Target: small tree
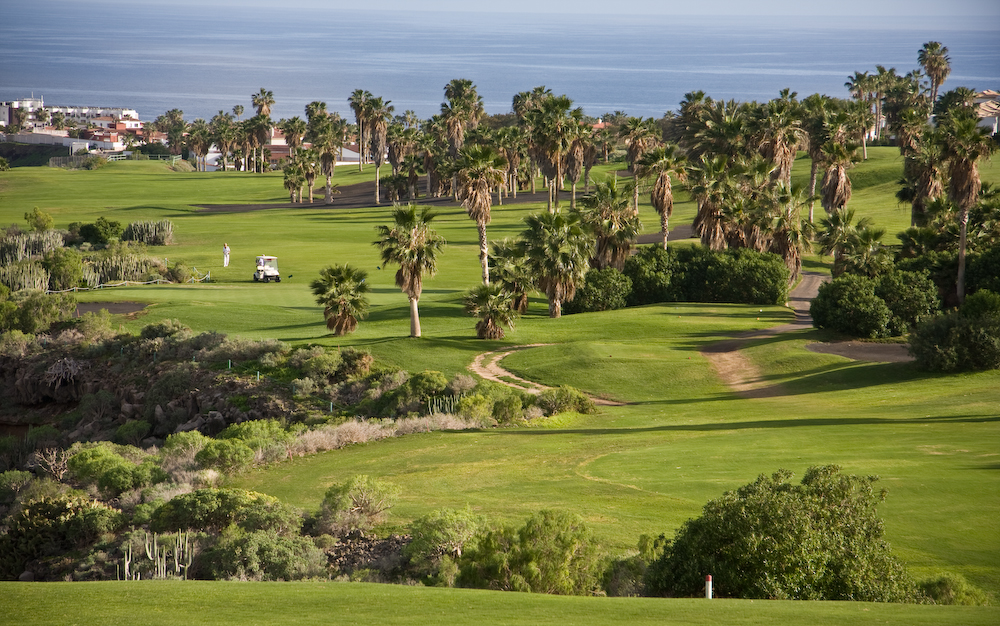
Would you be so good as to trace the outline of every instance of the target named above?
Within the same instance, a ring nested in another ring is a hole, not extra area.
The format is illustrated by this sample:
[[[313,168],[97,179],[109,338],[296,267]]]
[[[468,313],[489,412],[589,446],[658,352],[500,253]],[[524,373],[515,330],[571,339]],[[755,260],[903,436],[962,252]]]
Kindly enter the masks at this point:
[[[501,285],[495,283],[480,285],[470,291],[465,297],[464,301],[466,313],[480,318],[476,325],[477,337],[481,339],[502,339],[505,335],[503,328],[505,325],[512,329],[518,314],[514,307],[514,296]]]
[[[809,468],[800,485],[788,484],[792,473],[783,469],[770,476],[760,475],[757,480],[706,504],[700,517],[686,522],[647,573],[647,594],[663,596],[692,596],[701,594],[706,575],[712,575],[716,593],[724,597],[818,600],[848,600],[894,602],[914,600],[917,589],[901,563],[893,557],[876,510],[886,493],[873,488],[878,478],[842,475],[837,465]]]
[[[51,215],[41,210],[37,207],[34,207],[33,210],[24,214],[24,218],[32,230],[38,232],[42,232],[53,228],[54,221]]]
[[[389,482],[363,475],[356,475],[346,482],[335,485],[327,491],[322,504],[321,525],[336,534],[355,529],[369,529],[384,521],[399,495],[399,488]]]

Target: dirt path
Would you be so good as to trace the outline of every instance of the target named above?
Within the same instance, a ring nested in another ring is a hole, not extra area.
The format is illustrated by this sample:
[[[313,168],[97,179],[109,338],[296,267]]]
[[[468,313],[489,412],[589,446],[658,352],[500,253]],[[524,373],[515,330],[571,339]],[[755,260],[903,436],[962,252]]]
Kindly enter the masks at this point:
[[[795,319],[792,323],[740,334],[731,339],[716,343],[702,350],[701,354],[707,358],[722,381],[743,398],[763,398],[784,395],[781,387],[768,382],[759,370],[739,349],[752,340],[811,327],[812,319],[809,313],[810,302],[818,293],[819,286],[829,278],[824,275],[814,272],[803,272],[803,278],[790,294],[789,303],[795,314]],[[903,344],[890,344],[849,341],[841,342],[807,344],[806,349],[819,353],[835,354],[854,360],[878,362],[903,362],[912,360]]]
[[[553,344],[537,343],[510,347],[477,355],[468,369],[475,374],[485,379],[500,383],[519,390],[536,395],[542,391],[551,388],[544,385],[527,380],[517,376],[505,369],[499,364],[501,360],[518,350],[549,345]],[[607,406],[622,406],[624,403],[609,400],[597,397],[589,396],[596,405]]]

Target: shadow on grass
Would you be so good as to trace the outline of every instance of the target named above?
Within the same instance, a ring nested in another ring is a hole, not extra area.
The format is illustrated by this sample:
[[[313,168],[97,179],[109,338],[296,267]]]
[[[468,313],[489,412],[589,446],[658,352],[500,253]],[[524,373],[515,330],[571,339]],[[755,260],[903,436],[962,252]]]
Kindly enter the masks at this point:
[[[521,436],[574,435],[609,435],[636,434],[656,432],[684,432],[688,431],[701,432],[761,429],[824,427],[831,426],[945,424],[1000,422],[1000,416],[960,415],[956,416],[939,416],[910,419],[870,418],[818,418],[796,419],[758,420],[738,422],[710,423],[640,427],[580,429],[539,429],[509,430],[499,429],[492,431],[499,435]],[[979,466],[974,469],[1000,469],[1000,464],[985,467]]]

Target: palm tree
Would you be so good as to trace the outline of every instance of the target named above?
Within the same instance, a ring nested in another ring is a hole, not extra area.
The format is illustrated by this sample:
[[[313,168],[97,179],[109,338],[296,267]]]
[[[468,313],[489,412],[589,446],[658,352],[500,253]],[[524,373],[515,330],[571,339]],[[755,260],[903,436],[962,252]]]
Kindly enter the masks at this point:
[[[705,157],[701,163],[689,168],[687,186],[698,207],[693,226],[696,233],[700,236],[702,244],[713,250],[720,250],[726,247],[725,231],[723,227],[722,210],[729,188],[729,182],[727,177],[728,159],[724,153],[710,157]]]
[[[531,215],[525,218],[526,228],[520,235],[529,271],[534,277],[536,285],[547,295],[550,318],[561,317],[562,302],[574,299],[576,285],[582,282],[589,267],[588,258],[594,242],[583,229],[577,214],[567,214],[557,211]]]
[[[244,107],[241,105],[234,105],[232,110],[234,115],[237,117],[237,121],[242,121],[241,117],[244,112]]]
[[[196,156],[197,171],[207,171],[207,167],[206,158],[212,144],[212,137],[207,123],[204,119],[198,118],[191,123],[188,129],[187,145]]]
[[[594,192],[581,199],[579,213],[581,222],[596,239],[594,252],[589,264],[598,270],[610,267],[622,271],[626,259],[630,256],[636,238],[641,232],[642,226],[637,214],[630,207],[630,185],[619,186],[616,178],[611,178],[604,182],[596,182]]]
[[[301,202],[301,188],[305,181],[302,169],[299,163],[295,161],[291,161],[284,166],[283,171],[284,176],[283,181],[283,185],[290,195],[290,202],[296,202],[298,196],[298,201]]]
[[[519,313],[525,313],[529,302],[528,293],[533,289],[534,281],[525,259],[524,250],[516,243],[512,242],[508,239],[491,244],[491,251],[489,263],[493,270],[494,283],[502,285],[503,289],[512,294],[512,308]]]
[[[514,296],[501,285],[497,284],[483,284],[472,289],[464,298],[465,309],[468,314],[479,317],[476,327],[477,337],[481,339],[501,339],[505,336],[503,325],[513,329],[518,313],[514,306]]]
[[[367,273],[363,270],[346,264],[340,265],[328,266],[320,271],[320,277],[311,282],[311,288],[318,304],[324,307],[324,316],[327,328],[333,331],[336,336],[343,336],[357,329],[358,321],[367,315],[369,302],[366,296],[370,289],[366,281]]]
[[[814,222],[814,201],[819,167],[823,159],[822,147],[828,140],[828,132],[827,119],[834,105],[834,99],[818,94],[814,94],[803,100],[804,126],[808,144],[808,152],[811,163],[810,179],[808,191],[809,198],[809,223]]]
[[[437,257],[446,244],[445,239],[428,227],[435,216],[428,207],[418,213],[414,206],[396,208],[393,212],[393,226],[381,225],[377,227],[378,239],[373,243],[380,251],[383,264],[391,263],[401,265],[395,276],[395,284],[409,297],[411,328],[411,337],[421,337],[418,307],[418,303],[422,290],[423,274],[434,276],[437,268]]]
[[[289,156],[294,158],[296,150],[302,146],[302,143],[307,131],[307,122],[296,116],[289,119],[283,119],[277,125],[284,135],[286,142],[290,149]]]
[[[800,108],[791,93],[792,97],[774,99],[762,107],[756,123],[760,154],[774,165],[771,177],[772,182],[782,181],[787,188],[791,188],[791,173],[798,145],[806,140],[806,133],[802,126]]]
[[[319,155],[315,149],[301,149],[293,160],[298,166],[308,188],[308,192],[309,204],[313,203],[313,193],[315,184],[315,180],[320,171]]]
[[[531,127],[532,141],[536,149],[538,160],[551,184],[549,185],[550,197],[549,207],[550,211],[559,207],[559,190],[564,176],[565,156],[572,143],[573,132],[581,123],[583,113],[581,108],[571,109],[572,101],[566,96],[546,96],[540,100],[536,108],[527,111],[526,118]]]
[[[959,260],[957,280],[957,292],[959,304],[964,301],[965,281],[965,263],[969,215],[969,211],[979,198],[981,187],[981,181],[978,167],[980,160],[988,158],[996,148],[996,144],[990,136],[988,128],[979,125],[977,117],[970,115],[954,114],[949,116],[941,129],[941,137],[944,155],[948,163],[948,197],[959,207]]]
[[[220,110],[218,114],[213,117],[209,125],[213,143],[216,145],[220,152],[220,156],[223,171],[227,170],[227,156],[234,150],[236,139],[236,130],[232,117],[224,111]]]
[[[473,145],[465,148],[460,152],[457,167],[457,194],[470,217],[476,222],[478,230],[483,283],[489,285],[488,248],[486,226],[490,221],[491,201],[491,191],[495,188],[499,189],[503,184],[507,165],[506,159],[491,146]]]
[[[909,158],[910,165],[909,172],[900,182],[905,185],[896,195],[900,201],[907,201],[911,203],[911,227],[926,226],[928,219],[928,204],[944,195],[944,185],[945,161],[940,135],[929,130],[917,143],[914,151]]]
[[[663,247],[667,250],[669,231],[669,222],[673,209],[673,198],[671,180],[672,175],[683,181],[686,177],[687,160],[676,144],[667,144],[653,149],[642,156],[638,163],[638,178],[656,178],[650,197],[652,205],[660,216]]]
[[[656,142],[659,135],[654,118],[628,117],[618,134],[626,142],[626,159],[630,172],[633,176],[633,210],[637,214],[638,210],[639,185],[638,162],[642,155]]]
[[[380,204],[379,181],[379,170],[385,157],[386,149],[388,122],[394,109],[390,104],[391,101],[383,101],[382,97],[368,99],[368,114],[366,120],[369,130],[371,155],[376,166],[375,173],[375,205]]]
[[[363,171],[364,156],[366,141],[366,120],[368,113],[368,101],[373,97],[371,93],[366,90],[356,89],[352,93],[348,100],[349,105],[354,113],[358,130],[358,139],[357,143],[359,158],[359,171]]]
[[[262,87],[259,92],[251,96],[252,105],[257,109],[257,115],[261,115],[266,117],[270,116],[271,108],[275,102],[273,92],[269,91]]]
[[[851,198],[852,192],[852,185],[846,171],[856,162],[856,145],[847,145],[829,140],[823,147],[823,155],[825,171],[821,185],[821,204],[828,214],[835,210],[844,208]]]
[[[832,254],[834,258],[833,277],[839,276],[845,271],[844,258],[858,237],[858,232],[873,229],[873,220],[869,217],[864,217],[854,224],[855,210],[844,207],[834,209],[827,217],[821,220],[818,241],[821,255]]]
[[[918,52],[918,62],[931,82],[931,92],[930,96],[932,104],[937,101],[939,89],[950,73],[950,59],[947,54],[949,49],[937,41],[931,41],[924,44]]]
[[[778,211],[770,231],[771,242],[768,250],[783,258],[789,271],[789,284],[795,284],[800,274],[803,254],[810,249],[810,240],[812,233],[812,226],[810,222],[802,223],[800,212],[807,201],[805,194],[798,190],[791,190],[780,184],[775,197]]]

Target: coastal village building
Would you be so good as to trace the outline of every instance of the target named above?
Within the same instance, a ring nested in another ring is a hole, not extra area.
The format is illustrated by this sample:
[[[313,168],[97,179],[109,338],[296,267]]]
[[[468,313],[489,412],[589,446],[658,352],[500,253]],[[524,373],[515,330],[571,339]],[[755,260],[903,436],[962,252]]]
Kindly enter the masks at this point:
[[[974,101],[976,105],[978,115],[980,119],[980,125],[992,129],[992,134],[996,135],[1000,128],[1000,92],[993,90],[986,90],[977,94]]]

